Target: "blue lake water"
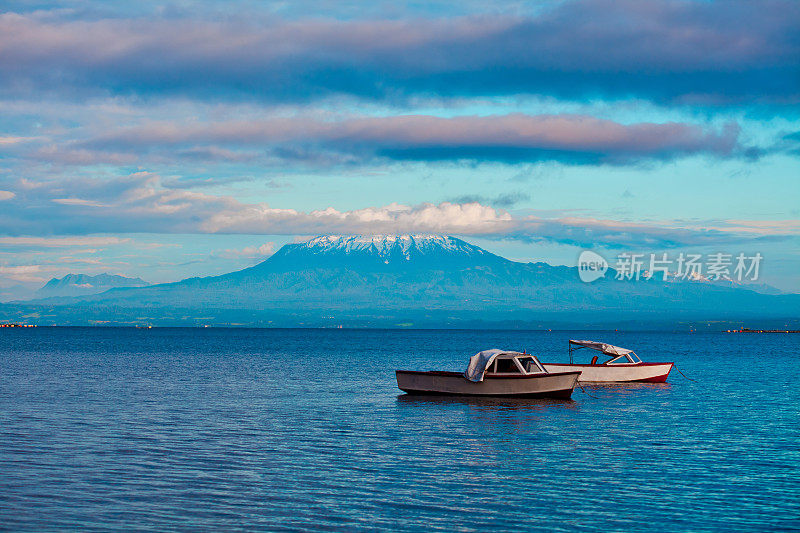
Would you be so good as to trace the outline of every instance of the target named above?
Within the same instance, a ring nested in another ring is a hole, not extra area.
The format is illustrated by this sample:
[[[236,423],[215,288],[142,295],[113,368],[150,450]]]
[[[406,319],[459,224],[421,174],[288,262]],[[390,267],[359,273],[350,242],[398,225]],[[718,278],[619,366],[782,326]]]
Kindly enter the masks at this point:
[[[695,334],[591,332],[407,331],[192,329],[38,328],[0,331],[0,529],[271,530],[439,530],[646,531],[787,530],[800,528],[800,453],[799,336],[788,334]],[[567,361],[567,338],[597,339],[632,348],[645,360],[672,360],[693,382],[673,371],[666,385],[584,387],[591,397],[576,388],[573,401],[452,399],[404,396],[396,389],[395,368],[463,370],[470,355],[485,348],[528,349],[544,359]]]

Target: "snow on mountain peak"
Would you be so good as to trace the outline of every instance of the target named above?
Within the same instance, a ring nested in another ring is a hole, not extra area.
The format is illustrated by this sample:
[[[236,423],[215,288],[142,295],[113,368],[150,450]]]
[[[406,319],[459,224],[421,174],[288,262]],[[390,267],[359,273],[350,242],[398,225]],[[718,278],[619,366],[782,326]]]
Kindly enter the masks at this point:
[[[355,253],[369,253],[385,258],[398,253],[402,254],[406,259],[410,259],[412,254],[416,252],[425,254],[438,251],[449,253],[466,253],[470,254],[483,253],[481,249],[458,239],[449,236],[430,234],[389,234],[385,235],[324,235],[313,238],[301,246],[316,253],[334,252]]]

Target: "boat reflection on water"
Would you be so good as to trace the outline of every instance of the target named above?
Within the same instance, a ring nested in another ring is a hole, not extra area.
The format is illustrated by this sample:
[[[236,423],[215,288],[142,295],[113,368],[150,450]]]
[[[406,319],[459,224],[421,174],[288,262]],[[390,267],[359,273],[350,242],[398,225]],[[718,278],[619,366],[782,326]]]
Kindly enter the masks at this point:
[[[401,394],[396,397],[399,404],[433,405],[467,405],[477,407],[493,409],[499,408],[525,410],[540,410],[555,407],[575,407],[579,403],[571,399],[545,398],[514,398],[444,395],[417,395]]]
[[[557,420],[575,419],[575,412],[580,411],[581,403],[570,399],[481,397],[448,395],[413,395],[403,394],[397,396],[396,402],[398,414],[405,422],[406,427],[413,427],[449,439],[455,438],[464,443],[471,442],[470,446],[479,451],[478,455],[484,457],[497,451],[497,440],[506,441],[510,435],[540,435],[548,427],[558,424]],[[493,436],[487,440],[477,435]]]
[[[672,390],[672,385],[668,383],[626,382],[610,382],[606,383],[581,383],[578,390],[594,395],[611,392],[656,391],[662,391],[664,392]]]

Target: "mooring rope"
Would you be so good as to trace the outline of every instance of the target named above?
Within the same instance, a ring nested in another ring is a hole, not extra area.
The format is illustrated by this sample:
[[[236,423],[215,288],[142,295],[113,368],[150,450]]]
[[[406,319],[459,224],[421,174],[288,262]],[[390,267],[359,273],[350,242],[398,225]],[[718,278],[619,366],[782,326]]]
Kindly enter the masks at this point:
[[[673,367],[685,378],[691,381],[696,382],[698,381],[693,379],[686,376],[673,362]]]
[[[580,384],[580,382],[576,381],[576,385],[580,388],[583,393],[592,398],[599,399],[601,399],[599,397],[595,396],[592,395],[587,392],[586,391]]]

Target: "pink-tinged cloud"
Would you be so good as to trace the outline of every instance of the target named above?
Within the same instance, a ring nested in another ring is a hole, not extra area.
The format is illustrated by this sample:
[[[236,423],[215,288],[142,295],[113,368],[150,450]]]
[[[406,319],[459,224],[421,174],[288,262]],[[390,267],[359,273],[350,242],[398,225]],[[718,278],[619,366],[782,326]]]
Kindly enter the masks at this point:
[[[723,224],[714,224],[712,228],[727,231],[736,231],[744,233],[763,235],[785,235],[787,234],[800,235],[800,220],[739,220],[733,219],[727,221]]]
[[[738,142],[739,127],[733,122],[720,129],[685,123],[644,123],[626,124],[584,115],[529,115],[518,113],[498,116],[464,116],[451,118],[423,115],[353,118],[333,122],[303,117],[209,123],[192,122],[183,124],[156,122],[109,132],[61,149],[93,153],[96,159],[102,160],[102,154],[157,154],[165,149],[174,154],[176,145],[183,150],[201,151],[210,148],[231,152],[218,146],[259,148],[278,156],[311,158],[316,154],[337,153],[352,160],[378,158],[424,160],[467,159],[481,161],[530,161],[546,159],[568,162],[591,162],[624,163],[644,159],[669,159],[689,154],[735,155],[745,150]],[[69,158],[59,157],[55,161],[63,162]],[[38,151],[34,157],[43,157]]]

